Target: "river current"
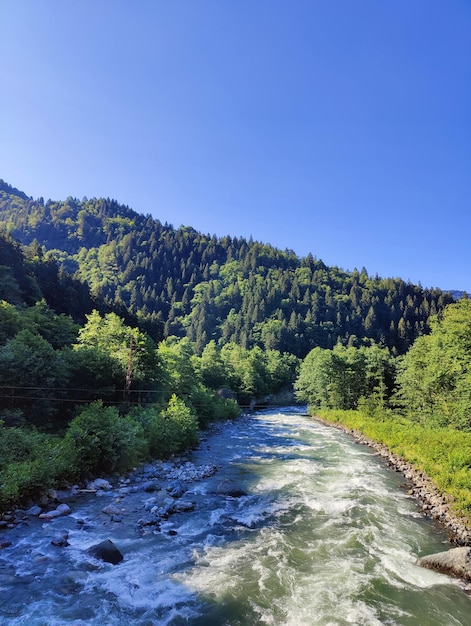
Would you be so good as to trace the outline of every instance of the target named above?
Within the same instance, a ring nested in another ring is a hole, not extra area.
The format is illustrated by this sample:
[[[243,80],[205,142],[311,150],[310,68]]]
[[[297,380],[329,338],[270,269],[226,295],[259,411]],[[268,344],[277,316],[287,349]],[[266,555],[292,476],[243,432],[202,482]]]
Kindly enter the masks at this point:
[[[416,502],[407,495],[403,477],[387,469],[368,448],[355,443],[345,434],[309,419],[299,408],[266,411],[223,424],[210,434],[189,458],[196,465],[213,463],[220,468],[213,476],[189,484],[187,496],[195,501],[195,510],[170,516],[159,531],[138,533],[133,513],[148,495],[138,491],[122,498],[123,520],[114,524],[101,510],[117,499],[114,491],[101,497],[83,496],[72,504],[72,515],[49,522],[36,520],[8,532],[13,546],[0,551],[0,624],[33,626],[84,625],[98,626],[137,625],[248,626],[258,624],[280,626],[406,625],[415,626],[471,626],[471,600],[455,580],[416,566],[417,557],[447,549],[445,533],[421,515]],[[103,539],[112,539],[125,557],[118,566],[93,560],[84,550]],[[224,478],[236,480],[248,495],[236,498],[216,494],[218,484]],[[51,537],[61,529],[69,532],[69,547],[51,546]]]

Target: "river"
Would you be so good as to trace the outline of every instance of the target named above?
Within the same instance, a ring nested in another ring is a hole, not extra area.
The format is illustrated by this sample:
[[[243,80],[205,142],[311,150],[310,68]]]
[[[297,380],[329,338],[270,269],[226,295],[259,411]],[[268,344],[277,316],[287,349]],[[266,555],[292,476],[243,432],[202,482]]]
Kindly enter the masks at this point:
[[[220,468],[214,475],[188,484],[188,497],[195,502],[195,510],[169,516],[159,531],[139,532],[135,521],[148,494],[138,490],[121,498],[122,522],[111,522],[101,509],[119,499],[114,491],[102,496],[82,496],[71,504],[72,515],[49,522],[35,519],[8,532],[13,546],[0,551],[0,623],[15,626],[99,625],[248,626],[257,624],[280,626],[341,626],[346,625],[469,626],[471,622],[471,601],[457,581],[415,565],[417,557],[446,549],[444,532],[420,514],[416,502],[407,495],[403,477],[391,471],[367,447],[356,444],[346,434],[313,421],[299,409],[268,410],[221,425],[208,435],[200,447],[188,457],[196,466],[213,463]],[[93,560],[84,550],[93,544],[109,537],[125,556],[118,566]],[[217,485],[225,477],[237,481],[247,494],[235,499],[215,493]],[[51,546],[51,537],[61,529],[69,532],[69,547]]]

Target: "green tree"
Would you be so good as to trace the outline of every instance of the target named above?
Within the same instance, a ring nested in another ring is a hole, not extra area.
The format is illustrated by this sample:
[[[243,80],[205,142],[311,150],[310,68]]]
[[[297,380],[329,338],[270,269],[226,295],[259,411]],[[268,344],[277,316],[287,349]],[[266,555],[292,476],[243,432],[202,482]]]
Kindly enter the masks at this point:
[[[471,407],[469,387],[471,376],[471,301],[466,298],[457,303],[447,306],[441,316],[436,316],[431,319],[431,334],[417,338],[413,345],[400,362],[398,377],[398,396],[405,411],[414,419],[442,425],[448,425],[467,430],[471,429]]]
[[[21,330],[0,349],[0,396],[2,396],[2,406],[4,410],[20,409],[29,423],[44,425],[58,414],[58,406],[55,400],[63,397],[69,374],[63,356],[59,351],[55,351],[51,345],[39,335],[29,330]]]
[[[117,363],[120,370],[124,386],[130,391],[132,385],[138,391],[148,387],[157,379],[159,369],[155,346],[152,340],[144,333],[138,329],[127,326],[122,319],[114,313],[107,314],[102,317],[95,309],[91,314],[87,315],[87,322],[84,327],[80,329],[76,349],[91,348],[99,351],[111,358]]]

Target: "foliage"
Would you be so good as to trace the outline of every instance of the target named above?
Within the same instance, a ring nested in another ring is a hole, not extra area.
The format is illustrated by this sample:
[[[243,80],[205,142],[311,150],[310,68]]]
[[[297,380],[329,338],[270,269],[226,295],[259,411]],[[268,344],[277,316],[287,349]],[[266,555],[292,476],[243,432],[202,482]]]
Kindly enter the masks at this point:
[[[116,360],[123,375],[127,372],[130,364],[132,368],[132,377],[139,380],[152,379],[157,363],[155,357],[155,346],[151,339],[138,329],[127,326],[122,318],[114,313],[108,313],[102,317],[97,310],[93,310],[87,317],[87,322],[79,331],[77,350],[83,347],[94,348]]]
[[[453,298],[439,290],[425,290],[399,279],[370,277],[365,269],[346,272],[337,267],[329,267],[311,255],[300,259],[290,250],[282,251],[266,244],[242,238],[204,235],[189,227],[173,228],[109,199],[67,199],[63,202],[34,200],[3,184],[0,188],[0,224],[14,237],[31,248],[31,275],[43,291],[48,304],[61,300],[48,285],[57,285],[60,294],[66,287],[57,274],[57,258],[67,270],[63,277],[76,271],[74,278],[86,282],[90,288],[89,297],[102,304],[94,307],[104,313],[103,305],[122,308],[114,311],[122,317],[135,315],[134,323],[126,317],[127,325],[138,323],[155,340],[174,335],[190,338],[199,356],[212,339],[218,344],[234,343],[244,348],[273,349],[303,357],[314,347],[333,348],[339,340],[343,345],[366,345],[372,340],[399,354],[404,353],[416,337],[427,332],[429,316],[440,312]],[[17,297],[21,298],[25,288],[17,281]],[[67,289],[79,291],[79,286],[69,280]],[[45,249],[43,260],[37,255],[38,245]],[[6,276],[6,283],[15,292],[15,284]],[[77,315],[72,306],[66,313]]]
[[[435,316],[431,321],[432,330],[430,335],[419,338],[400,362],[398,381],[399,388],[398,399],[405,412],[410,418],[420,422],[452,427],[471,431],[471,301],[467,298],[445,308],[441,316]]]
[[[152,457],[162,457],[195,446],[198,441],[198,421],[195,413],[184,401],[173,394],[165,408],[160,411],[156,408],[149,408],[140,413],[140,419],[144,426],[148,441],[149,451]]]
[[[0,423],[0,510],[21,499],[32,496],[53,486],[58,478],[64,474],[66,469],[66,462],[61,453],[61,442],[59,438],[32,430],[27,430],[13,427],[7,428]]]
[[[68,428],[65,437],[66,444],[70,444],[75,456],[75,467],[82,471],[99,472],[109,472],[126,468],[142,459],[145,447],[143,431],[139,423],[131,417],[121,417],[115,407],[104,407],[102,401],[97,401],[85,408],[73,419]]]
[[[276,350],[264,351],[258,347],[248,349],[231,342],[227,343],[221,348],[212,341],[205,348],[200,358],[194,358],[194,362],[203,382],[214,389],[227,387],[232,390],[236,395],[241,405],[249,405],[252,400],[261,399],[265,396],[278,393],[291,388],[298,370],[299,359],[292,354],[282,354]]]
[[[327,350],[317,347],[309,353],[301,364],[299,376],[295,383],[297,399],[318,408],[341,409],[356,409],[360,402],[374,410],[378,409],[383,410],[392,390],[394,377],[394,362],[387,349],[374,346],[355,348],[338,345],[332,350]]]
[[[57,351],[40,335],[30,330],[20,330],[15,336],[0,347],[0,396],[3,410],[10,410],[20,409],[29,423],[44,424],[57,415],[57,407],[52,400],[61,398],[59,390],[66,385],[68,376],[61,353]]]

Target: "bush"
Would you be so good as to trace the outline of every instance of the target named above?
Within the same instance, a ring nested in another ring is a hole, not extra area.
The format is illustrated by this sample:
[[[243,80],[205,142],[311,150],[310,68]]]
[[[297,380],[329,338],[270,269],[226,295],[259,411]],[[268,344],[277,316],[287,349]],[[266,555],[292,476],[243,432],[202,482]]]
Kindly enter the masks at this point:
[[[192,409],[185,404],[185,402],[173,394],[168,403],[167,407],[160,411],[153,409],[147,409],[144,413],[143,417],[146,422],[149,451],[152,456],[161,458],[190,447],[195,446],[198,442],[198,421],[196,415]]]
[[[67,459],[63,456],[62,443],[58,437],[42,434],[32,430],[28,431],[15,428],[0,428],[0,506],[3,508],[17,501],[31,497],[52,487],[62,478],[66,468]]]
[[[101,401],[97,401],[85,408],[77,417],[73,419],[66,432],[65,439],[65,445],[71,445],[75,456],[75,466],[81,474],[87,471],[96,472],[110,472],[116,470],[125,470],[142,459],[145,448],[144,435],[141,425],[131,417],[121,417],[115,407],[104,407]]]
[[[199,425],[202,429],[207,428],[210,423],[217,420],[234,418],[240,414],[240,410],[236,402],[225,398],[217,394],[217,392],[210,390],[202,385],[200,385],[191,393],[191,404],[197,415]]]

